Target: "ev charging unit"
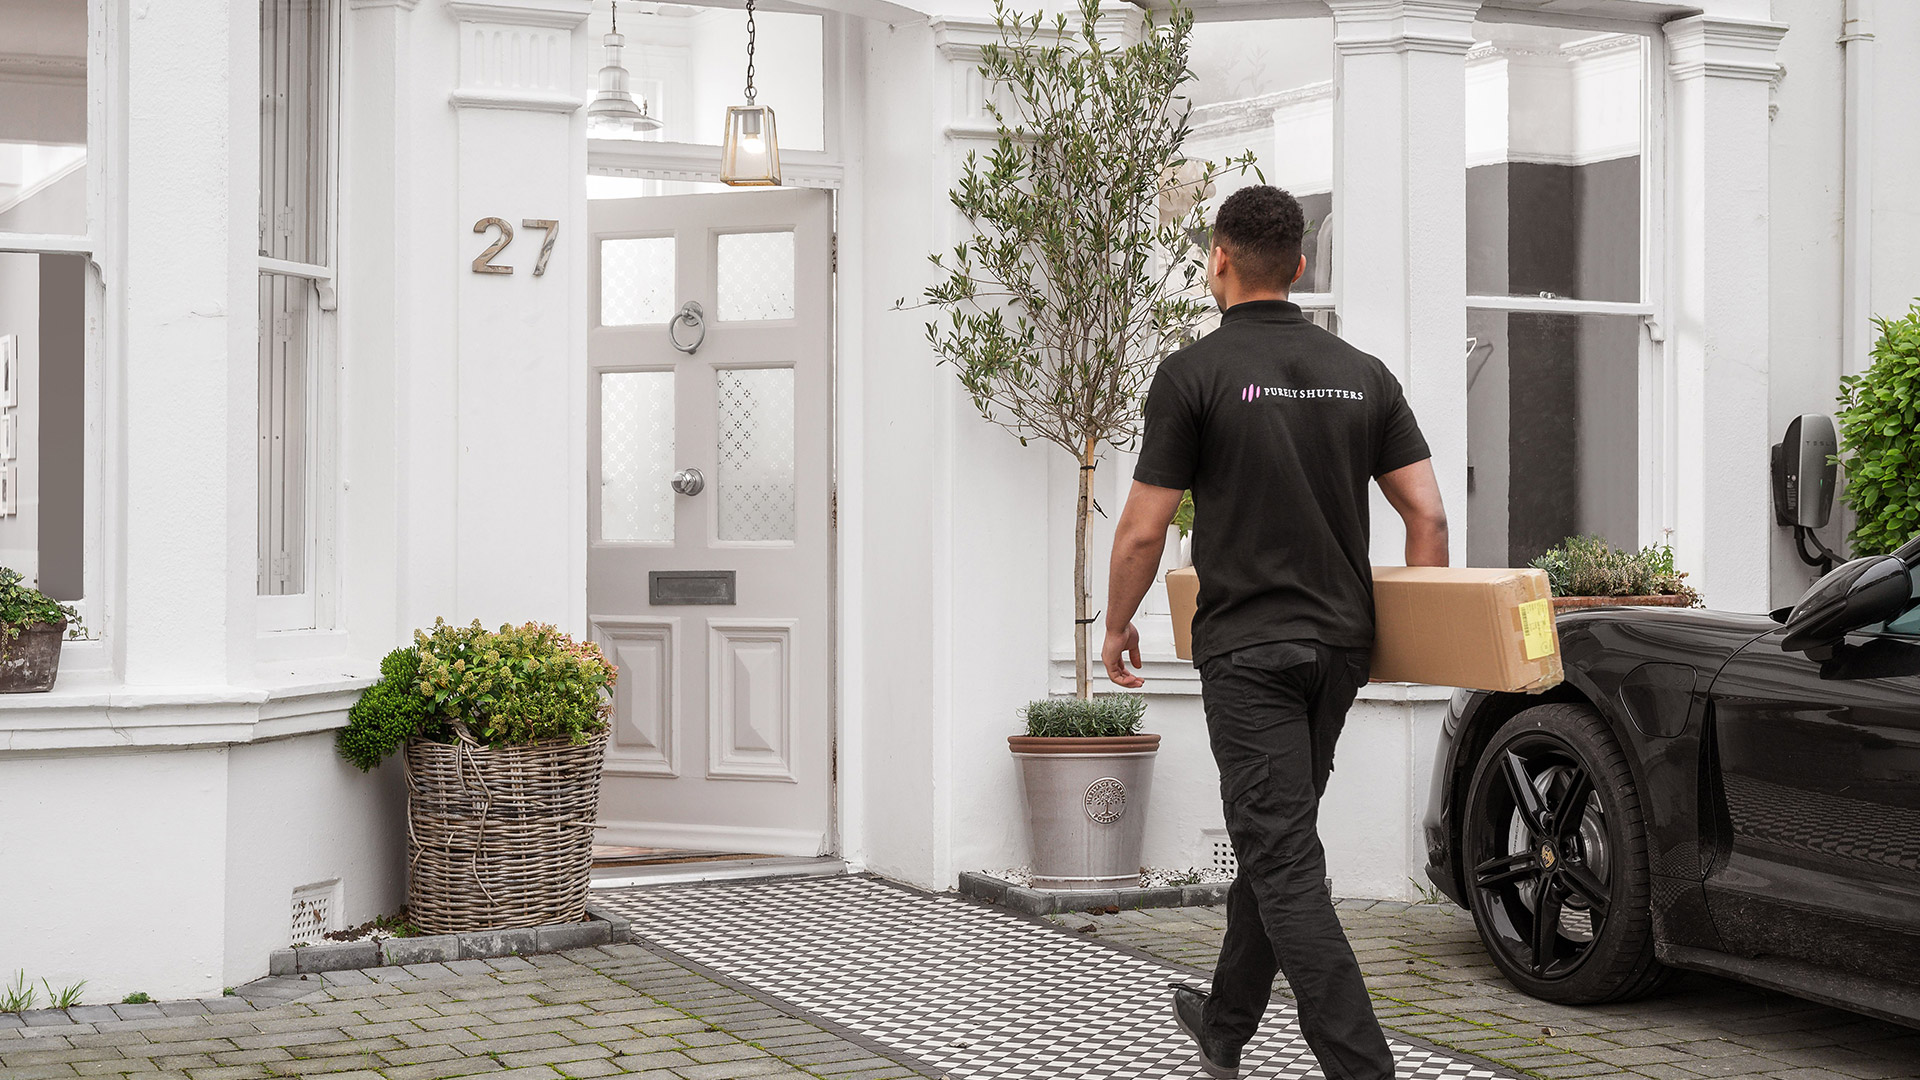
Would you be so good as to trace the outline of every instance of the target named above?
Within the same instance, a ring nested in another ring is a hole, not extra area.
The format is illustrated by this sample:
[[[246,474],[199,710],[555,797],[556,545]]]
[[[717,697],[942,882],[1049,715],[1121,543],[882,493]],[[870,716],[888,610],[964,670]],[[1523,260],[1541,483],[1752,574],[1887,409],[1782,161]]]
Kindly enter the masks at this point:
[[[1777,525],[1794,529],[1795,546],[1802,560],[1826,573],[1841,559],[1811,531],[1830,522],[1837,475],[1837,435],[1832,417],[1822,414],[1802,414],[1788,424],[1783,441],[1772,446],[1772,493]],[[1810,554],[1807,547],[1809,539],[1814,547]]]

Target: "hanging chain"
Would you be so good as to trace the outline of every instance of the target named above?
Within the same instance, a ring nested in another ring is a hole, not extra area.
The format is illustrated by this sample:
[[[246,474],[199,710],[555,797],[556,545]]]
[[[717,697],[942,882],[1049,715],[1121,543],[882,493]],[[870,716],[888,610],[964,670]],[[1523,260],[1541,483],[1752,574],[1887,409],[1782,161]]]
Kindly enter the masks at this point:
[[[753,80],[754,74],[754,57],[756,33],[756,27],[754,15],[754,0],[746,0],[747,28],[748,38],[745,96],[748,106],[753,105],[755,97]]]
[[[612,24],[611,33],[618,34],[617,19],[617,0],[612,0],[610,5],[612,12]]]

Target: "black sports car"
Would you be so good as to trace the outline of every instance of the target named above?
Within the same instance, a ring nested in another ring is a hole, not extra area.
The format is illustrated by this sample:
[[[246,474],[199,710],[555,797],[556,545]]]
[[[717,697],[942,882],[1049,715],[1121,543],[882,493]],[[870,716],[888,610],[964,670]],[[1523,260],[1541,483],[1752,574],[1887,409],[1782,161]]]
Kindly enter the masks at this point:
[[[1444,724],[1425,822],[1430,878],[1451,899],[1470,910],[1484,944],[1506,977],[1532,996],[1563,1003],[1612,1002],[1648,993],[1672,967],[1711,972],[1904,1023],[1920,1024],[1920,570],[1920,537],[1893,555],[1853,560],[1819,580],[1795,607],[1766,616],[1658,608],[1607,608],[1564,614],[1558,621],[1567,680],[1543,695],[1458,692]]]

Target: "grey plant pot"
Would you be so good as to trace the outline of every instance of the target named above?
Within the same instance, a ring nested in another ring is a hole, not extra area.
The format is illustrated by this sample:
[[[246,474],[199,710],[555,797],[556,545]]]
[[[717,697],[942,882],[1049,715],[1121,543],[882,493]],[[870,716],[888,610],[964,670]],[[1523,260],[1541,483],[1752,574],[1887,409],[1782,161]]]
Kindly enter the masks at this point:
[[[1105,889],[1138,886],[1142,845],[1159,735],[1141,735],[1112,738],[1067,738],[1009,737],[1010,749],[1020,768],[1028,815],[1033,887],[1044,889]]]

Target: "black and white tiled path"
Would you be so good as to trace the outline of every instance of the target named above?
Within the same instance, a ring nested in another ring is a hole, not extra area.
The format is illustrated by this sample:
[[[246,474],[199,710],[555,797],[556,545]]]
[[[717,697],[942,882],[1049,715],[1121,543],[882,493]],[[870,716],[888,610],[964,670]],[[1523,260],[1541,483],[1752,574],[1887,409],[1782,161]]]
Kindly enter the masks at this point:
[[[839,877],[659,888],[596,890],[595,902],[631,919],[635,937],[955,1080],[1148,1080],[1201,1077],[1190,1044],[1169,1021],[1170,981],[1205,985],[1184,969],[956,897],[918,893],[867,878]],[[1322,1076],[1299,1033],[1293,1008],[1275,1003],[1259,1036],[1244,1051],[1241,1075],[1252,1080],[1305,1080]],[[1503,1074],[1438,1049],[1395,1039],[1399,1080],[1494,1080]]]

